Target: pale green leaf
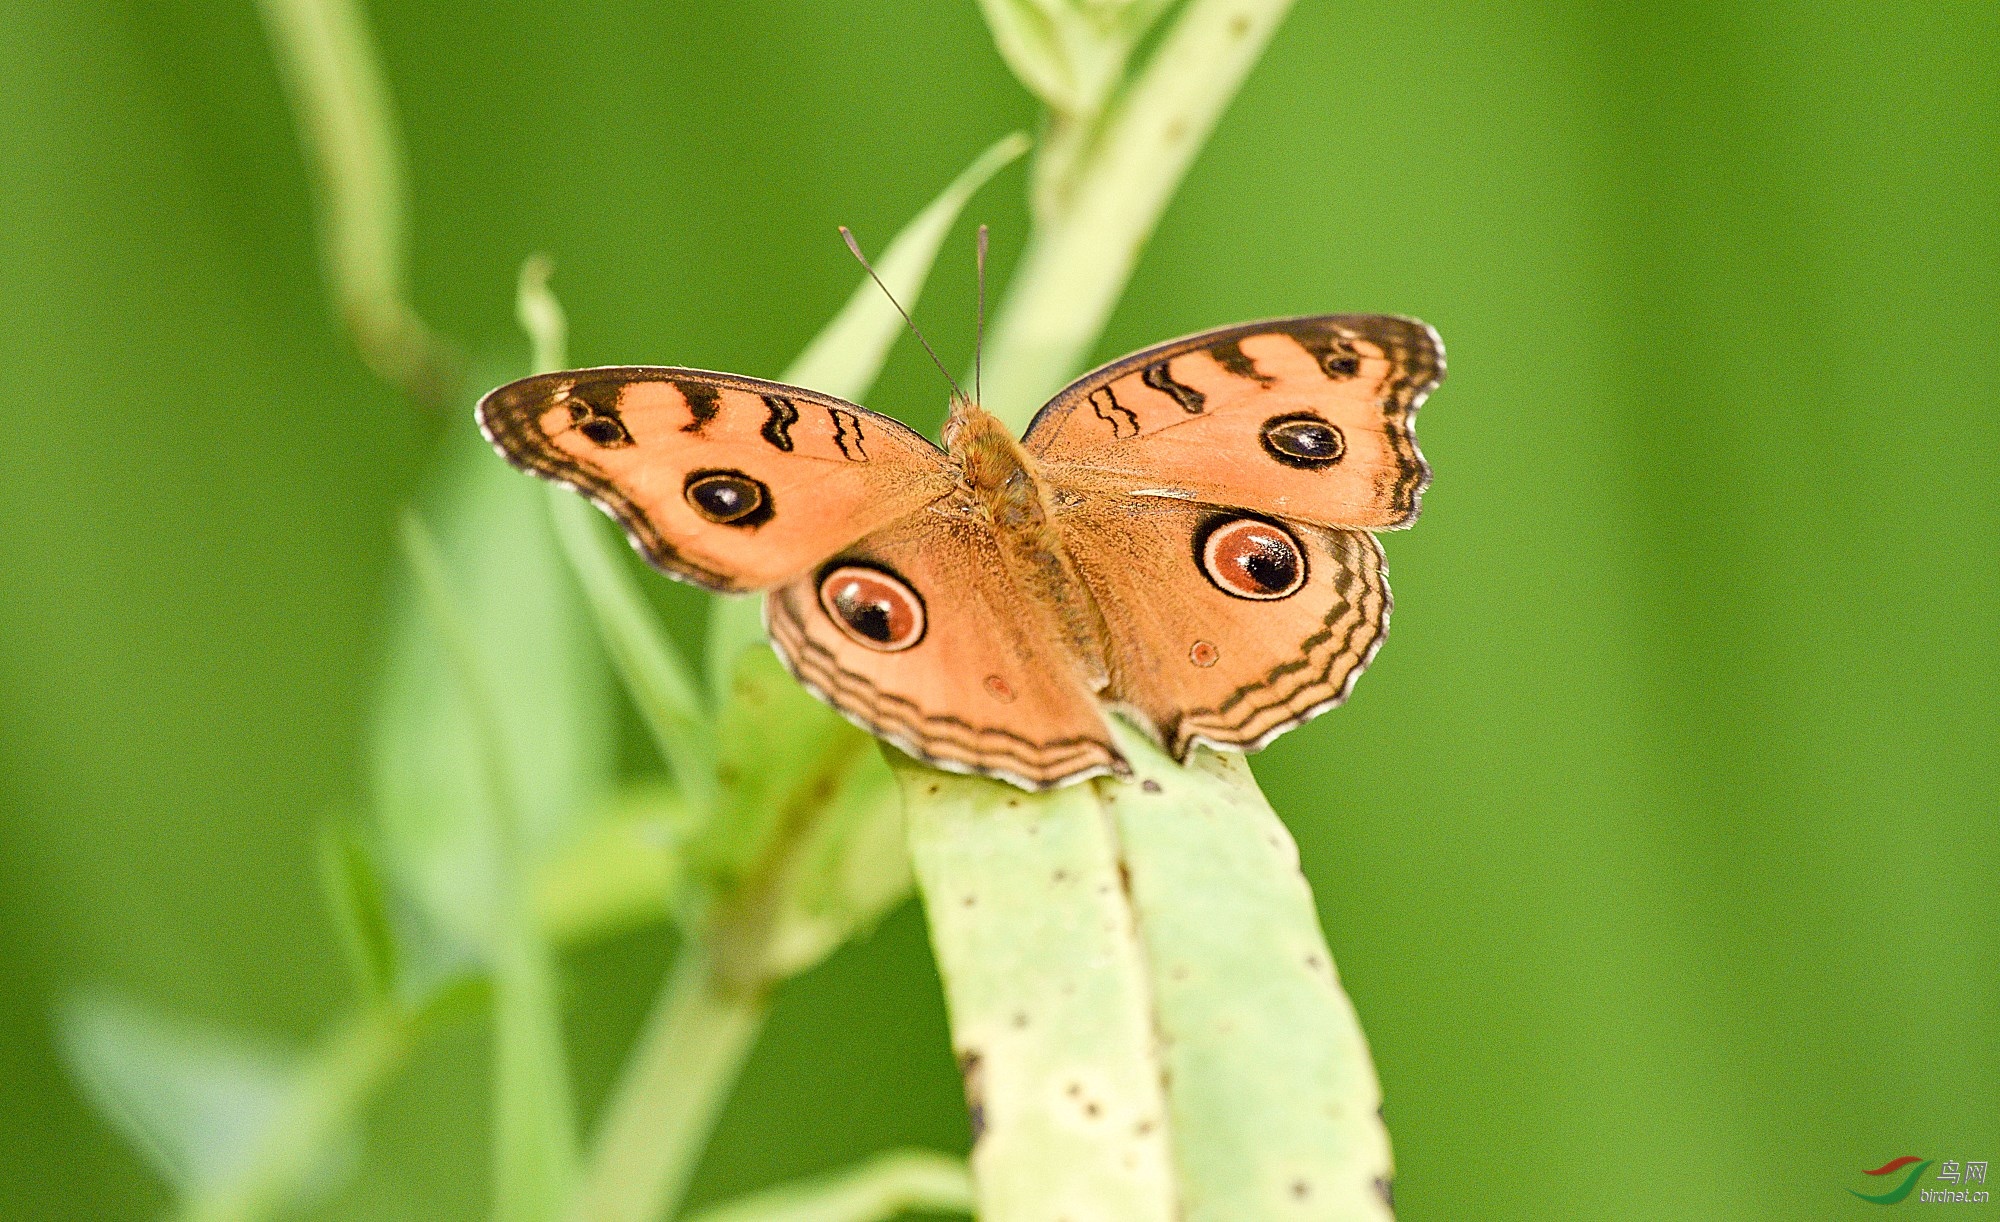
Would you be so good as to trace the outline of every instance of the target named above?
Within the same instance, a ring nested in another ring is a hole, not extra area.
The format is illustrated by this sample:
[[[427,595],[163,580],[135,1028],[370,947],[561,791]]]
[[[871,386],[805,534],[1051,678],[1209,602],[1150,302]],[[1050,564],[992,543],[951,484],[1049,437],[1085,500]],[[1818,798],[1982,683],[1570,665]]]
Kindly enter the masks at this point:
[[[1179,1217],[1161,1065],[1153,1027],[1149,973],[1121,878],[1117,841],[1092,788],[1079,785],[1031,796],[1000,782],[937,772],[898,757],[895,767],[907,801],[911,848],[950,1011],[953,1039],[976,1135],[972,1155],[981,1216],[994,1222],[1062,1217],[1108,1222],[1165,1222]]]
[[[75,1000],[63,1011],[60,1034],[72,1071],[99,1112],[148,1159],[156,1171],[183,1193],[196,1193],[232,1178],[247,1164],[260,1141],[286,1106],[295,1072],[290,1058],[269,1049],[252,1047],[209,1029],[173,1022],[106,997]]]
[[[1388,1221],[1391,1170],[1388,1134],[1380,1116],[1381,1092],[1358,1017],[1342,989],[1292,840],[1238,755],[1197,751],[1186,768],[1176,764],[1140,735],[1121,726],[1120,745],[1135,769],[1131,783],[1098,783],[1093,787],[1115,830],[1153,992],[1153,1013],[1168,1090],[1174,1157],[1186,1222],[1244,1222],[1266,1218]]]

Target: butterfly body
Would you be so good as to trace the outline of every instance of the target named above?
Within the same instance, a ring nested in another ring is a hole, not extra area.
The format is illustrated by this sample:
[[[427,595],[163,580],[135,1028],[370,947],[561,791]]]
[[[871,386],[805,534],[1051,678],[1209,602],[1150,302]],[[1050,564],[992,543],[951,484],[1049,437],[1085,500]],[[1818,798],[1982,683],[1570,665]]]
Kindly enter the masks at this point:
[[[541,375],[496,390],[480,403],[481,426],[510,462],[581,489],[624,524],[640,552],[666,572],[718,591],[767,590],[766,624],[773,646],[804,685],[857,723],[928,763],[1039,788],[1126,769],[1104,718],[1119,712],[1181,759],[1197,744],[1251,751],[1343,699],[1381,640],[1390,604],[1375,532],[1409,524],[1428,476],[1410,428],[1415,409],[1443,375],[1441,345],[1424,324],[1382,316],[1317,316],[1221,329],[1148,349],[1082,378],[1049,402],[1021,440],[973,402],[956,400],[940,449],[889,418],[805,389],[683,368],[625,367]]]

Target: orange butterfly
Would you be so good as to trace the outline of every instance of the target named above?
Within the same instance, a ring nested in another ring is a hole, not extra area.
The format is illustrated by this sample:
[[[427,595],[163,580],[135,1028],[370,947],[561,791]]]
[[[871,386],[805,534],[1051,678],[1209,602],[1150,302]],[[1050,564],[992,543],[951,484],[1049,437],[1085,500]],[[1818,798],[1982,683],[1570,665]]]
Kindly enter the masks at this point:
[[[490,392],[477,409],[486,436],[514,465],[580,490],[623,523],[637,549],[662,572],[717,592],[768,591],[765,624],[775,650],[804,687],[860,725],[926,763],[1040,789],[1105,773],[1129,773],[1106,724],[1106,706],[1126,716],[1182,761],[1196,743],[1249,752],[1342,701],[1381,641],[1391,605],[1376,531],[1410,525],[1430,474],[1414,442],[1413,415],[1445,373],[1441,341],[1425,323],[1389,316],[1331,314],[1218,328],[1142,351],[1082,377],[1044,406],[1020,441],[973,401],[955,395],[942,449],[895,420],[812,390],[725,374],[670,367],[611,367],[535,375]]]

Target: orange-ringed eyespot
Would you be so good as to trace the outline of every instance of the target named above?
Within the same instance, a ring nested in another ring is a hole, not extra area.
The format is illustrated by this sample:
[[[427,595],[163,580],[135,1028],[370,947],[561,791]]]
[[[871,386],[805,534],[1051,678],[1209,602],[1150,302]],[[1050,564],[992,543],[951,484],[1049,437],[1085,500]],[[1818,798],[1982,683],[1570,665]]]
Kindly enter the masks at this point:
[[[1301,589],[1307,577],[1307,565],[1303,550],[1291,533],[1277,523],[1255,518],[1221,518],[1204,527],[1195,537],[1195,557],[1205,575],[1217,588],[1230,596],[1254,600],[1283,599]]]
[[[825,572],[819,582],[819,596],[822,607],[837,626],[858,644],[883,652],[895,652],[911,648],[923,638],[927,624],[924,603],[904,580],[885,568],[851,563],[838,565]]]

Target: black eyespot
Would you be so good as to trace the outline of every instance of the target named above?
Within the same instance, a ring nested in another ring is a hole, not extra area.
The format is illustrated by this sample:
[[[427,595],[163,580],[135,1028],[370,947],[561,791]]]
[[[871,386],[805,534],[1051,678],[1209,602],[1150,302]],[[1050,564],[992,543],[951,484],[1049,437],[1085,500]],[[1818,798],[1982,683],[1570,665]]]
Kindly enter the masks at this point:
[[[1262,519],[1241,517],[1217,519],[1198,531],[1194,539],[1196,562],[1212,583],[1226,595],[1251,600],[1274,600],[1286,598],[1303,587],[1307,573],[1305,555],[1297,540],[1282,526]]]
[[[582,387],[570,388],[566,405],[572,426],[594,444],[602,448],[620,448],[632,445],[634,441],[617,410],[619,389],[611,386],[607,398],[605,388],[600,386]]]
[[[1301,412],[1275,417],[1265,423],[1259,436],[1266,452],[1282,464],[1301,469],[1321,469],[1339,463],[1346,449],[1344,436],[1340,429],[1313,412]]]
[[[684,498],[702,517],[713,523],[745,528],[755,528],[770,520],[774,508],[768,487],[760,481],[734,470],[699,470],[689,474],[684,485]]]
[[[1360,369],[1360,359],[1356,354],[1335,349],[1321,353],[1320,362],[1323,370],[1330,380],[1344,380],[1356,376]]]
[[[631,444],[631,439],[620,422],[612,419],[599,417],[587,419],[578,426],[579,430],[594,443],[602,447],[613,448]]]
[[[921,641],[927,629],[925,605],[911,587],[896,574],[876,566],[850,563],[837,565],[826,571],[819,581],[819,597],[823,610],[851,639],[871,649],[889,653],[909,649]]]

